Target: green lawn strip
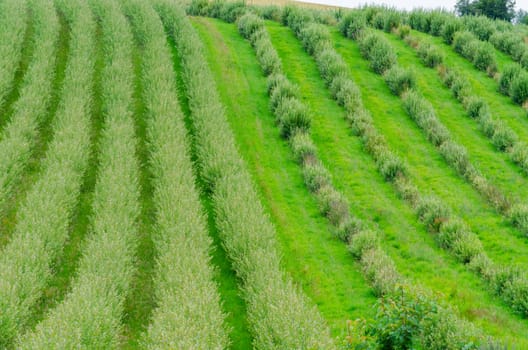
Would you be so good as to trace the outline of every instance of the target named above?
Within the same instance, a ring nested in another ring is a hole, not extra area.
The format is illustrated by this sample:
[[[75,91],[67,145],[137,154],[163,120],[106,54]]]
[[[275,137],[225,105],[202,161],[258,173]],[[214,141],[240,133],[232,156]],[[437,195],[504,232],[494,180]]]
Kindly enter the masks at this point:
[[[432,145],[428,144],[426,138],[418,127],[406,114],[398,98],[390,95],[389,90],[382,79],[369,69],[368,62],[362,60],[357,44],[351,40],[345,39],[334,29],[333,36],[336,48],[348,62],[352,69],[352,74],[362,90],[365,103],[372,112],[376,126],[382,131],[393,150],[400,151],[401,155],[405,157],[410,167],[410,175],[419,187],[425,189],[431,189],[471,226],[474,232],[478,234],[490,256],[498,262],[510,263],[515,262],[525,262],[526,246],[526,239],[508,223],[505,219],[498,215],[472,187],[444,162],[441,156]]]
[[[363,60],[356,43],[348,39],[343,38],[336,29],[332,29],[333,37],[337,49],[349,64],[351,68],[351,73],[361,89],[366,107],[371,110],[376,127],[384,134],[391,148],[405,158],[409,166],[409,173],[414,182],[422,191],[431,190],[453,209],[455,213],[463,219],[480,238],[488,255],[495,261],[499,263],[524,263],[528,262],[526,254],[528,252],[526,238],[492,208],[476,190],[447,165],[438,151],[429,143],[419,127],[408,116],[404,110],[400,99],[392,95],[381,77],[369,69],[368,61]]]
[[[240,150],[258,187],[260,196],[276,227],[283,257],[283,266],[316,304],[330,326],[334,335],[342,335],[346,319],[373,316],[375,311],[372,306],[376,300],[353,259],[343,244],[332,237],[325,219],[320,214],[316,203],[305,187],[301,171],[290,152],[287,144],[281,139],[268,105],[265,79],[249,43],[242,38],[234,25],[211,19],[196,19],[195,24],[203,39],[208,51],[208,60],[214,75]]]
[[[518,197],[524,200],[528,195],[528,188],[526,179],[517,165],[507,158],[508,156],[498,151],[481,131],[477,123],[466,117],[466,113],[461,103],[456,100],[449,89],[444,85],[436,72],[422,65],[414,50],[393,35],[378,31],[388,39],[398,54],[398,61],[401,66],[414,69],[417,80],[417,88],[432,105],[439,119],[448,129],[453,136],[453,140],[467,149],[471,162],[476,165],[491,182],[495,184],[509,197]]]
[[[528,118],[525,110],[511,100],[508,96],[501,94],[498,90],[498,84],[495,80],[488,77],[486,73],[475,68],[472,63],[455,52],[451,46],[446,44],[442,39],[413,30],[411,35],[432,44],[443,50],[444,56],[444,61],[446,66],[462,72],[469,81],[475,93],[484,99],[488,104],[494,118],[502,120],[511,128],[512,128],[522,141],[528,142]]]
[[[414,276],[434,290],[442,291],[453,304],[459,307],[463,315],[474,320],[485,330],[494,329],[496,334],[504,334],[505,328],[500,324],[507,319],[517,325],[518,331],[525,330],[527,323],[508,309],[501,301],[491,296],[483,282],[437,248],[432,236],[419,225],[412,223],[415,219],[410,209],[403,205],[395,211],[392,217],[382,218],[390,214],[391,208],[385,203],[375,204],[381,201],[382,195],[374,192],[384,187],[392,191],[389,184],[381,183],[382,179],[377,173],[373,161],[369,159],[372,170],[371,178],[378,178],[380,183],[376,185],[361,185],[356,187],[370,193],[371,198],[363,201],[363,205],[372,205],[372,209],[366,208],[365,212],[378,213],[378,222],[391,241],[390,247],[393,251],[393,257],[399,264],[401,271]],[[488,209],[476,192],[447,166],[412,121],[408,118],[398,98],[392,95],[382,79],[369,69],[369,63],[363,60],[355,43],[342,37],[338,32],[333,30],[333,37],[337,51],[344,57],[351,69],[351,73],[361,90],[365,105],[372,113],[376,126],[386,138],[389,146],[407,161],[411,178],[423,194],[432,191],[439,195],[443,193],[443,200],[449,199],[449,204],[455,208],[454,203],[459,203],[461,212],[469,210],[468,216],[481,215],[480,210],[487,211],[488,216],[481,219],[479,223],[485,231],[490,223],[499,226],[494,228],[499,231],[504,224],[492,210]],[[488,252],[489,256],[500,255],[502,249],[503,260],[509,261],[504,255],[516,246],[499,247],[499,252]],[[499,243],[498,237],[489,234],[485,247],[489,250]],[[342,141],[338,146],[329,147],[332,152],[338,152],[344,145]],[[352,170],[348,170],[333,177],[340,179],[347,176]],[[351,185],[361,176],[355,175],[347,184]],[[408,217],[406,225],[401,224],[404,215]],[[300,61],[300,56],[296,51],[294,57]],[[335,160],[328,163],[329,167],[336,164]],[[314,141],[317,128],[314,124]],[[304,76],[311,75],[304,69]],[[396,197],[392,192],[385,195]],[[336,129],[332,133],[343,132]],[[474,301],[479,305],[471,306]],[[347,127],[344,121],[342,128]],[[268,27],[272,30],[273,24]]]

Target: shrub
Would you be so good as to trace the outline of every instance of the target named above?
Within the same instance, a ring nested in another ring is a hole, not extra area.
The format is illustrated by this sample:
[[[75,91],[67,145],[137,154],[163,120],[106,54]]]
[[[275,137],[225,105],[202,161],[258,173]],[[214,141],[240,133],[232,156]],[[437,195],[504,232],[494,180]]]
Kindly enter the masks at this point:
[[[469,116],[474,119],[479,119],[483,116],[489,115],[490,111],[488,105],[484,99],[478,96],[472,95],[467,97],[463,100],[464,106]]]
[[[382,74],[396,63],[397,57],[392,47],[386,39],[374,33],[371,33],[361,40],[360,42],[360,47],[363,46],[361,43],[364,42],[366,46],[363,47],[363,51],[366,53],[365,57],[369,60],[371,67],[377,74]]]
[[[315,158],[316,154],[316,148],[309,134],[305,132],[295,132],[290,138],[290,144],[293,153],[298,162],[302,163],[309,158]]]
[[[411,27],[407,25],[400,25],[398,28],[398,36],[402,39],[404,39],[409,36],[411,31]]]
[[[522,69],[519,64],[511,64],[506,66],[505,66],[501,75],[499,82],[499,90],[504,94],[509,95],[513,80],[521,74]]]
[[[338,103],[340,105],[345,107],[347,111],[354,111],[362,105],[360,92],[356,85],[347,76],[341,75],[333,79],[331,83],[329,88],[332,96]]]
[[[436,117],[432,107],[423,97],[413,90],[410,90],[403,94],[403,101],[404,107],[413,120],[423,129],[429,139],[435,146],[439,146],[444,142],[450,139],[450,135],[447,129],[440,123]]]
[[[401,175],[406,174],[406,167],[404,162],[398,157],[394,154],[387,150],[380,155],[376,160],[379,170],[381,174],[387,181],[393,181],[396,177]]]
[[[335,235],[344,242],[348,243],[352,236],[365,229],[362,221],[358,219],[353,217],[349,217],[346,221],[340,224],[334,231]]]
[[[274,113],[280,104],[282,100],[287,99],[294,98],[298,98],[299,95],[298,86],[291,83],[286,77],[282,75],[274,74],[268,82],[268,88],[271,88],[270,101],[270,108]]]
[[[512,160],[520,166],[526,174],[528,171],[528,146],[526,143],[522,142],[516,142],[511,149],[511,154]]]
[[[449,210],[437,197],[424,197],[419,200],[416,210],[419,217],[422,222],[430,229],[434,232],[438,232],[442,224],[449,219],[450,215]]]
[[[376,232],[369,230],[363,230],[351,236],[348,246],[348,249],[353,256],[357,259],[361,259],[361,258],[367,250],[375,249],[379,247],[379,236]]]
[[[282,70],[282,64],[279,57],[270,40],[266,39],[267,40],[260,40],[256,41],[254,46],[255,48],[257,58],[260,64],[265,75],[269,75],[275,73],[280,73]]]
[[[345,63],[340,55],[332,48],[326,48],[319,53],[316,58],[320,73],[328,86],[335,78],[339,76],[346,76],[348,73],[348,67]]]
[[[311,192],[314,193],[318,192],[321,188],[330,185],[331,181],[331,177],[327,169],[323,166],[321,162],[317,160],[311,161],[304,161],[303,171],[304,179],[306,185]]]
[[[440,11],[432,11],[430,14],[430,28],[429,33],[434,36],[438,36],[442,34],[441,33],[443,27],[446,22],[450,17],[448,14]]]
[[[495,31],[494,22],[488,18],[483,16],[466,16],[462,18],[467,29],[477,36],[479,40],[487,41],[490,37]]]
[[[423,63],[427,66],[433,68],[441,64],[444,60],[444,56],[442,52],[436,47],[432,46],[428,44],[421,44],[418,48],[418,55]]]
[[[310,129],[311,119],[307,107],[296,98],[290,98],[283,98],[277,107],[275,112],[282,136],[287,139],[296,132],[306,132]]]
[[[358,12],[352,11],[347,14],[341,21],[339,24],[339,28],[342,34],[352,39],[357,40],[361,34],[365,29],[367,27],[367,23],[366,18],[362,12]]]
[[[186,10],[189,15],[196,16],[206,16],[208,15],[209,7],[209,1],[207,0],[192,0],[188,6]]]
[[[466,77],[462,76],[457,73],[453,71],[452,74],[453,72],[454,77],[452,78],[450,88],[453,93],[454,96],[459,100],[464,100],[464,98],[468,97],[470,94],[471,89],[470,84]]]
[[[504,151],[512,147],[517,141],[517,135],[507,126],[502,122],[502,121],[498,120],[494,122],[495,126],[492,138],[493,143],[499,150]]]
[[[476,40],[475,36],[471,33],[467,31],[456,32],[453,38],[452,44],[454,49],[459,53],[467,57],[472,54],[472,50],[468,50],[469,44],[476,41]]]
[[[244,38],[248,39],[257,31],[263,28],[264,24],[261,18],[256,15],[252,13],[247,13],[238,19],[237,24],[238,29]]]
[[[449,164],[456,169],[456,171],[462,175],[464,175],[472,168],[466,149],[462,146],[450,140],[448,140],[440,145],[440,152]]]
[[[429,17],[427,12],[426,12],[422,9],[414,9],[410,14],[409,19],[409,23],[411,27],[419,31],[423,32],[428,33],[430,29],[430,17]]]
[[[511,85],[510,91],[510,95],[515,103],[522,105],[528,98],[528,73],[523,72],[517,76],[513,78]]]
[[[384,77],[385,81],[390,89],[394,94],[399,96],[404,92],[412,88],[414,88],[416,80],[414,74],[414,72],[408,69],[396,65],[384,72]]]
[[[369,249],[371,250],[364,251],[361,260],[362,267],[367,280],[371,281],[374,293],[378,296],[386,295],[392,293],[401,279],[396,270],[393,260],[380,249]]]
[[[276,74],[271,74],[267,79],[267,91],[270,96],[277,87],[280,86],[288,84],[289,82],[286,76],[281,73],[274,73]]]
[[[450,250],[458,259],[464,263],[470,263],[473,257],[484,252],[482,245],[478,237],[465,226],[461,221],[455,220],[449,220],[449,221],[441,225],[437,239],[442,246]]]
[[[314,21],[312,13],[304,9],[294,6],[285,6],[283,10],[282,16],[281,20],[283,24],[289,26],[294,31],[296,35],[299,35],[300,31],[306,24]]]
[[[526,233],[528,232],[528,205],[519,203],[512,206],[509,213],[509,216],[513,224],[521,229]]]
[[[416,205],[419,198],[419,193],[417,188],[407,177],[403,176],[396,176],[394,183],[396,187],[398,194],[405,200],[409,202],[412,206]]]
[[[306,25],[300,31],[300,38],[304,48],[311,55],[324,49],[330,42],[330,34],[328,30],[324,25],[317,23],[313,22]]]
[[[328,185],[321,187],[317,193],[317,196],[322,214],[326,216],[332,225],[338,227],[349,219],[350,216],[349,211],[349,204],[346,198],[331,185]]]
[[[454,37],[455,33],[456,33],[461,29],[461,25],[458,19],[454,18],[449,18],[451,19],[446,20],[441,30],[441,35],[444,41],[448,44],[452,44]]]
[[[244,1],[224,1],[221,7],[220,12],[218,17],[223,20],[230,23],[234,22],[245,13],[247,9]]]
[[[474,52],[472,61],[477,69],[484,71],[488,70],[488,71],[493,73],[496,69],[496,63],[494,54],[492,46],[488,43],[479,43],[476,47]]]
[[[280,7],[276,5],[265,5],[267,6],[256,7],[261,10],[260,11],[260,16],[265,19],[270,20],[276,21],[280,21],[282,12],[281,7]]]

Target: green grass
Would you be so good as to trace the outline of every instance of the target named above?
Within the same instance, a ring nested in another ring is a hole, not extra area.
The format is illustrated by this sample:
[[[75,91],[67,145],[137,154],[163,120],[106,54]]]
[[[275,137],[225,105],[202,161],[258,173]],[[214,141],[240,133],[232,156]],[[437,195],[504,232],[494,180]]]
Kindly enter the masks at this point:
[[[321,217],[315,201],[305,187],[300,169],[293,158],[286,142],[281,139],[268,105],[269,101],[266,92],[266,81],[249,44],[238,33],[234,25],[211,19],[194,19],[195,24],[207,48],[208,60],[216,80],[222,100],[226,107],[227,115],[241,152],[258,187],[261,199],[268,211],[276,228],[283,255],[282,264],[309,297],[314,301],[329,324],[334,335],[342,335],[346,319],[372,316],[375,299],[370,289],[363,279],[356,264],[343,245],[332,237],[326,220]]]
[[[342,185],[345,192],[357,202],[364,215],[376,222],[386,234],[385,246],[397,264],[400,271],[434,290],[442,292],[447,300],[460,309],[461,313],[490,333],[503,336],[513,342],[516,332],[509,331],[514,327],[519,334],[526,325],[526,321],[515,315],[497,298],[486,291],[486,285],[436,246],[431,235],[417,222],[413,212],[397,198],[394,191],[377,173],[372,160],[354,153],[362,152],[359,140],[347,141],[356,138],[349,133],[341,115],[328,111],[322,111],[315,114],[326,116],[323,131],[318,132],[317,119],[313,128],[314,139],[321,150],[327,150],[328,155],[321,154],[322,158],[329,157],[326,161],[334,176]],[[342,37],[336,29],[332,29],[335,47],[349,65],[351,73],[361,90],[365,106],[372,114],[376,126],[386,138],[390,147],[409,163],[410,174],[422,193],[441,192],[452,200],[448,203],[460,202],[464,210],[472,209],[476,202],[478,210],[486,210],[479,195],[450,169],[405,112],[400,99],[392,94],[381,77],[370,70],[368,62],[362,58],[355,43]],[[283,61],[288,70],[304,61],[300,44],[293,41],[293,35],[274,23],[267,27],[272,31],[276,48],[289,53],[280,54],[282,58],[291,57],[290,61]],[[317,69],[312,61],[297,69],[297,80],[311,81]],[[324,93],[309,86],[300,88],[310,104],[323,100]],[[358,143],[348,153],[349,165],[338,158],[346,144]],[[505,224],[488,208],[487,212],[501,225],[495,229],[499,232]],[[497,242],[497,237],[490,237],[486,248],[493,247]],[[321,142],[331,137],[337,139],[323,147]],[[516,246],[512,244],[503,247],[505,253]],[[332,129],[328,130],[330,123],[337,125]],[[371,168],[359,173],[360,168]],[[484,228],[488,222],[482,222]]]

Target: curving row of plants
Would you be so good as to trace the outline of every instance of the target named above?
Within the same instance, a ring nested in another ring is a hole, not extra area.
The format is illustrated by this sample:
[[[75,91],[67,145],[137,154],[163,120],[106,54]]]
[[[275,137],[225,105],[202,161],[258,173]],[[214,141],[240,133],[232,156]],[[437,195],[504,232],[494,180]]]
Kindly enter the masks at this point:
[[[39,128],[45,118],[52,93],[52,84],[54,76],[56,50],[59,33],[59,23],[52,4],[48,1],[40,1],[36,0],[29,3],[32,9],[32,23],[34,34],[35,47],[33,53],[33,58],[24,77],[20,90],[20,95],[13,108],[14,112],[10,120],[5,126],[0,143],[0,198],[0,218],[3,213],[9,200],[29,163],[39,132]]]
[[[90,103],[92,87],[92,76],[94,68],[94,41],[95,25],[87,6],[81,3],[62,0],[57,0],[57,4],[70,24],[71,36],[70,55],[66,69],[60,104],[53,124],[54,138],[48,148],[39,179],[28,192],[17,213],[18,222],[10,242],[5,246],[0,257],[0,347],[7,347],[24,327],[31,316],[35,305],[39,300],[53,272],[53,264],[59,255],[68,237],[68,229],[73,210],[78,201],[83,176],[88,163],[90,139]],[[50,25],[57,22],[55,12],[49,9],[49,2],[43,2],[43,6],[34,9],[44,8]]]
[[[471,346],[471,340],[474,335],[469,326],[455,317],[450,310],[439,305],[430,295],[411,286],[401,286],[406,281],[398,273],[392,260],[380,247],[380,234],[356,217],[349,211],[349,204],[345,197],[333,187],[329,172],[317,156],[317,150],[310,137],[310,118],[308,109],[301,101],[297,86],[290,82],[282,71],[280,60],[271,42],[263,21],[255,14],[249,13],[239,18],[237,23],[240,33],[249,40],[255,51],[263,71],[268,78],[268,91],[270,98],[270,107],[275,115],[282,135],[288,142],[292,151],[302,168],[306,185],[319,202],[321,213],[325,215],[334,228],[335,235],[346,243],[352,255],[359,260],[365,275],[371,283],[376,294],[382,298],[379,323],[360,329],[356,326],[355,332],[359,333],[348,339],[349,345],[366,346],[374,342],[377,346],[404,347],[418,341],[427,348],[458,348],[462,346]],[[285,24],[292,25],[299,29],[297,33],[309,53],[315,56],[323,77],[331,89],[333,95],[341,105],[354,110],[358,108],[367,113],[362,107],[357,88],[347,76],[337,54],[331,47],[327,30],[320,25],[309,21],[309,16],[292,8],[287,8],[283,16]],[[380,149],[379,166],[381,172],[388,176],[391,171],[398,173],[398,169],[392,167],[395,158],[388,149]],[[409,316],[409,309],[420,319],[408,328],[395,326],[391,329],[383,320],[402,321],[399,317]],[[368,335],[369,341],[359,339],[362,335]]]
[[[328,329],[318,311],[293,283],[280,267],[280,259],[274,229],[259,200],[250,176],[240,155],[236,148],[234,136],[228,124],[210,71],[206,63],[201,42],[182,8],[176,5],[160,1],[158,11],[174,39],[181,58],[182,76],[188,94],[200,175],[212,197],[216,224],[225,249],[241,282],[241,289],[247,306],[248,320],[253,336],[255,349],[335,348]]]
[[[150,158],[149,162],[154,190],[153,194],[156,211],[156,224],[153,239],[158,257],[154,287],[157,307],[153,310],[152,319],[143,341],[146,348],[209,349],[223,349],[229,346],[228,331],[224,323],[225,315],[221,309],[219,292],[213,279],[214,273],[209,254],[212,243],[207,233],[206,219],[201,205],[193,171],[188,137],[185,130],[184,117],[178,102],[175,80],[170,53],[163,26],[158,15],[148,3],[141,1],[127,1],[125,11],[132,22],[142,59],[142,97],[145,102],[148,146]]]
[[[6,97],[13,85],[17,68],[21,59],[22,53],[22,48],[29,20],[28,11],[28,3],[24,0],[7,0],[0,3],[0,106],[2,106]]]
[[[136,145],[134,124],[131,111],[133,84],[133,69],[131,59],[132,35],[125,19],[114,2],[93,0],[92,5],[95,17],[99,19],[103,42],[102,49],[105,53],[102,75],[102,108],[104,112],[104,121],[99,154],[99,166],[94,193],[91,233],[85,245],[76,275],[64,300],[48,314],[44,321],[38,324],[35,330],[20,339],[16,348],[27,349],[46,349],[87,348],[114,349],[118,347],[120,335],[120,325],[125,297],[128,292],[133,271],[133,254],[135,250],[139,207],[138,164],[135,154]],[[78,5],[77,11],[90,12],[87,6]]]
[[[513,162],[521,168],[525,174],[528,174],[528,145],[520,141],[518,135],[501,120],[493,118],[488,103],[482,98],[477,95],[472,89],[468,79],[460,72],[445,66],[441,59],[434,59],[440,50],[436,47],[424,42],[418,38],[411,35],[405,35],[405,42],[416,51],[422,62],[427,66],[431,68],[436,68],[444,84],[452,91],[454,96],[463,106],[469,117],[477,121],[480,125],[483,132],[491,141],[498,150],[507,154]]]
[[[477,235],[471,231],[460,219],[453,217],[449,208],[438,199],[427,197],[420,198],[415,186],[411,184],[404,171],[400,170],[399,175],[394,182],[399,193],[413,205],[421,219],[432,231],[436,233],[439,244],[453,254],[461,261],[482,276],[489,284],[492,290],[510,304],[513,309],[525,316],[528,315],[528,280],[525,273],[516,267],[504,267],[496,265],[488,258]],[[385,81],[393,93],[402,97],[405,108],[410,116],[426,134],[430,142],[434,144],[450,166],[467,179],[480,191],[492,200],[496,198],[500,202],[492,204],[498,206],[504,200],[502,196],[494,190],[472,165],[469,160],[466,149],[452,140],[449,132],[437,118],[432,107],[419,93],[414,90],[414,77],[412,72],[398,66],[395,60],[391,60],[391,64],[384,66],[384,70],[378,73],[383,74]],[[383,47],[380,51],[391,57],[395,57],[392,47],[383,37],[365,28],[354,37],[359,41],[361,52],[371,63],[373,69],[381,59],[373,54],[375,46]],[[510,214],[514,223],[517,218],[516,211],[519,207],[521,213],[526,209],[520,204],[510,209]],[[341,29],[342,33],[349,33],[347,23],[351,23],[351,18],[342,21]],[[522,223],[517,225],[523,227]]]

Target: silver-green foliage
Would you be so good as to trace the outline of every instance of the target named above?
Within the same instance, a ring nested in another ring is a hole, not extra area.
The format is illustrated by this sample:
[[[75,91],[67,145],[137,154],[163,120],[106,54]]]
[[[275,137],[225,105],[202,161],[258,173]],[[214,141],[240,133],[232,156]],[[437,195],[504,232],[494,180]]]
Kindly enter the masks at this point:
[[[131,59],[132,38],[125,17],[120,14],[115,2],[92,1],[96,15],[101,19],[103,50],[106,54],[102,76],[102,104],[105,117],[101,139],[99,158],[99,167],[95,189],[91,227],[91,234],[86,243],[76,276],[64,301],[51,311],[45,320],[37,325],[36,329],[21,339],[17,347],[23,349],[38,349],[95,348],[114,349],[118,347],[125,298],[128,292],[134,269],[133,265],[139,209],[138,165],[135,155],[136,142],[134,124],[131,111],[133,70]],[[81,16],[88,16],[89,9],[81,4],[78,8]]]
[[[142,95],[146,109],[147,136],[150,158],[149,165],[151,170],[156,212],[155,231],[153,239],[158,256],[154,281],[157,306],[153,311],[152,319],[143,341],[147,349],[223,349],[228,347],[228,332],[224,323],[225,316],[221,310],[219,293],[213,278],[214,271],[211,265],[209,253],[212,241],[207,234],[207,226],[195,182],[183,115],[178,102],[175,79],[169,49],[162,24],[156,12],[145,2],[131,1],[124,7],[133,24],[136,35],[141,35],[142,79],[144,88]]]
[[[22,48],[24,41],[24,36],[27,29],[28,18],[27,3],[25,0],[8,0],[0,2],[0,106],[5,102],[5,98],[12,87],[16,72],[22,53]]]
[[[30,159],[32,151],[39,133],[39,126],[44,118],[51,94],[55,63],[55,53],[59,30],[59,23],[52,4],[48,1],[38,1],[31,1],[34,44],[33,58],[24,77],[20,90],[20,96],[14,105],[14,112],[9,122],[5,127],[3,137],[0,141],[0,194],[0,217],[16,185],[19,181],[23,172],[26,168]]]
[[[94,62],[94,22],[85,6],[79,6],[75,3],[60,1],[59,5],[72,26],[71,36],[70,55],[66,69],[60,104],[53,125],[54,137],[43,160],[41,176],[29,191],[18,212],[18,222],[10,242],[4,249],[0,258],[0,341],[2,345],[10,343],[26,323],[31,315],[35,303],[39,300],[52,272],[51,265],[60,254],[68,235],[68,229],[73,209],[77,202],[83,175],[86,168],[89,155],[90,133],[89,113]]]
[[[248,320],[254,336],[254,346],[259,349],[330,348],[334,347],[326,326],[317,311],[292,283],[290,278],[281,270],[277,244],[275,237],[275,230],[260,203],[249,174],[236,148],[233,135],[228,124],[210,71],[205,62],[203,48],[199,38],[181,9],[168,4],[158,9],[175,40],[177,48],[182,58],[182,74],[189,98],[189,103],[196,134],[197,153],[202,177],[207,183],[211,190],[217,225],[224,246],[242,283],[243,294],[248,306]]]

